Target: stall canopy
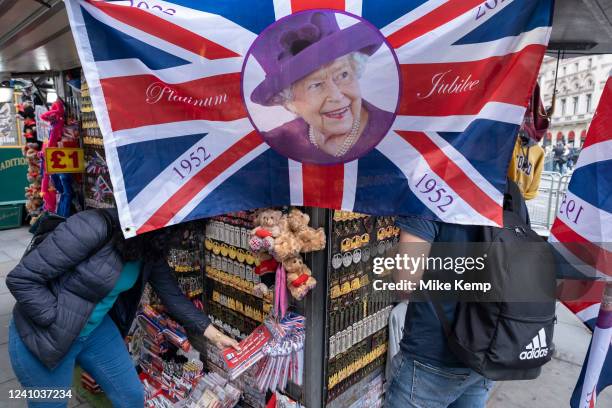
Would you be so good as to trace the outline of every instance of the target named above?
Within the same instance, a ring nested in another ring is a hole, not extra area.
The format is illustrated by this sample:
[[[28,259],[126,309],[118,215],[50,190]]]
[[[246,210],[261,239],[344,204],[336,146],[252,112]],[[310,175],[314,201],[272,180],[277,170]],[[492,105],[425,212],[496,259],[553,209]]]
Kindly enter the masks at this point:
[[[612,53],[612,1],[606,0],[556,0],[555,5],[553,27],[548,49],[552,53],[556,54],[557,50],[565,51],[566,57],[594,54]]]
[[[36,1],[32,0],[0,0],[0,81],[11,75],[27,73],[36,73],[44,71],[60,71],[76,67],[80,65],[79,59],[70,29],[63,1],[57,0]]]
[[[0,0],[0,81],[5,77],[17,73],[66,70],[80,65],[67,17],[63,1],[59,0]],[[603,53],[612,53],[612,2],[607,0],[556,0],[553,27],[549,48],[549,52],[556,54],[557,50],[565,50],[567,56]],[[201,0],[204,2],[217,0]]]

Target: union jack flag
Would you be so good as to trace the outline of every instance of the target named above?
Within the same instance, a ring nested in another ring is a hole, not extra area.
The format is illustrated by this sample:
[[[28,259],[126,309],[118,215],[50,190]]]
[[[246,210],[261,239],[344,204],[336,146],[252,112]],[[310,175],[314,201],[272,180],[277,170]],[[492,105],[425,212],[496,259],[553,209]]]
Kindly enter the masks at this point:
[[[596,407],[597,396],[606,387],[612,384],[612,354],[611,350],[612,334],[612,286],[605,288],[605,282],[599,281],[591,289],[598,294],[606,293],[603,299],[607,299],[608,307],[602,308],[602,302],[583,301],[563,302],[593,333],[590,345],[579,377],[571,398],[570,404],[571,408],[592,408]]]
[[[559,263],[561,277],[567,278],[612,280],[612,102],[612,79],[608,78],[569,184],[558,211],[549,240],[565,262]]]
[[[115,196],[126,237],[172,224],[242,209],[286,205],[334,208],[373,214],[413,215],[460,224],[501,225],[505,176],[516,136],[550,36],[553,0],[228,0],[122,1],[66,0],[69,18],[104,141]],[[397,57],[401,81],[399,102],[391,129],[372,151],[351,162],[326,166],[296,162],[272,150],[250,123],[241,93],[241,71],[250,46],[266,27],[291,13],[314,8],[341,10],[364,19],[380,30]],[[153,104],[145,103],[146,90],[153,85],[168,88],[184,102],[208,101],[200,104],[184,103],[180,109],[168,98]],[[226,94],[223,105],[212,103],[211,95]]]
[[[586,288],[580,300],[563,303],[578,316],[589,329],[593,331],[593,336],[577,383],[570,402],[572,408],[595,408],[598,393],[612,383],[612,292],[612,180],[612,78],[608,78],[569,185],[552,228],[549,240],[553,245],[562,261],[559,265],[560,277],[572,279],[598,279],[598,282],[570,283],[574,288],[582,285]],[[594,301],[604,292],[604,302]]]

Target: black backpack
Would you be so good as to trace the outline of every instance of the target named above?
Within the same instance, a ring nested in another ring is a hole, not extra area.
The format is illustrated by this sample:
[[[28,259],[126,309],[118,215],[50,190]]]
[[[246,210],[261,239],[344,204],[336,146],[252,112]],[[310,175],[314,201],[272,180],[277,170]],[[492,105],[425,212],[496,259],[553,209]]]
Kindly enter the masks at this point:
[[[495,380],[525,380],[538,378],[542,365],[551,360],[554,352],[553,335],[555,320],[555,293],[556,283],[553,257],[545,241],[534,232],[521,217],[519,212],[524,200],[517,186],[510,180],[504,202],[504,228],[483,227],[483,246],[487,261],[486,273],[497,291],[497,298],[484,296],[477,302],[458,302],[455,311],[455,319],[451,327],[439,302],[432,301],[439,319],[447,336],[449,348],[459,360],[488,379]]]
[[[45,238],[49,235],[61,224],[66,221],[66,218],[52,213],[46,212],[38,219],[30,229],[33,236],[22,256],[22,259],[31,252],[44,241]],[[98,211],[100,215],[102,215],[106,222],[108,234],[107,235],[108,239],[103,242],[91,252],[91,255],[97,252],[109,242],[113,238],[114,224],[113,220],[107,212],[103,210],[91,210],[94,211]]]

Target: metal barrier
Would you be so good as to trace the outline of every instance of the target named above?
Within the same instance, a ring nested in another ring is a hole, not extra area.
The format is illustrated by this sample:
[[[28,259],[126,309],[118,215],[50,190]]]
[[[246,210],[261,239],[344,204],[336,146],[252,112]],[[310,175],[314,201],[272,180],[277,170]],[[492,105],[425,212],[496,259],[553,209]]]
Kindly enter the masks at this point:
[[[530,218],[531,224],[534,230],[548,234],[556,216],[557,212],[568,186],[571,174],[562,175],[557,172],[544,171],[541,175],[540,184],[538,190],[538,195],[533,199],[526,202]]]

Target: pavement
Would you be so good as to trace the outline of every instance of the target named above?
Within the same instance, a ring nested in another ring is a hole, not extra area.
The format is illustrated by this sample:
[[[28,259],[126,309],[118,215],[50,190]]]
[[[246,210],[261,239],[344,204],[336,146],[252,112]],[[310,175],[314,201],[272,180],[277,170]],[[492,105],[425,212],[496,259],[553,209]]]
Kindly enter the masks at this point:
[[[567,407],[589,345],[591,334],[575,316],[560,303],[557,308],[558,323],[555,329],[554,341],[556,345],[556,352],[551,362],[544,366],[542,374],[536,380],[499,382],[495,387],[490,397],[487,408],[552,408]],[[8,390],[21,388],[11,368],[7,350],[8,344],[8,326],[14,301],[5,284],[5,278],[18,262],[31,237],[26,228],[0,231],[0,408],[26,407],[24,401],[8,400]],[[612,386],[598,396],[597,407],[612,407]],[[86,408],[91,405],[78,401],[74,396],[68,407]]]

